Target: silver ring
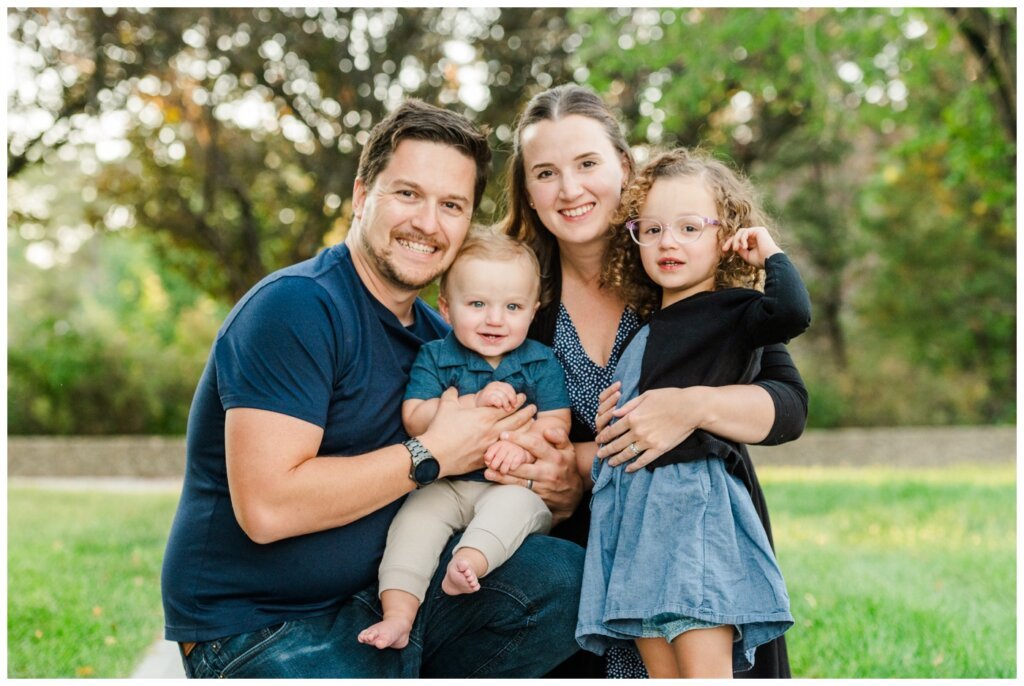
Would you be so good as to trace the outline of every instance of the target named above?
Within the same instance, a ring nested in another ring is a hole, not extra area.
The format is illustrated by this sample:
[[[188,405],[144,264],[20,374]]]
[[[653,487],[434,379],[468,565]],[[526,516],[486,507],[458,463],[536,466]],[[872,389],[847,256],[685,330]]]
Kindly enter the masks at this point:
[[[534,481],[533,479],[529,479],[528,481],[527,479],[526,487],[527,489],[532,491],[533,489]]]
[[[633,457],[635,457],[640,454],[641,451],[639,450],[635,441],[629,444],[628,449]]]

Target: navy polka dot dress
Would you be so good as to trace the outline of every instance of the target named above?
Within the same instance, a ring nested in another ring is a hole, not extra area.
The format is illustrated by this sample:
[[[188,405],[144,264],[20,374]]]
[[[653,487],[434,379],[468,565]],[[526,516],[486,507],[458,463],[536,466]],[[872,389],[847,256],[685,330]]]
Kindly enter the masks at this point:
[[[639,319],[633,310],[626,308],[620,320],[614,343],[607,365],[602,367],[593,362],[585,351],[565,306],[559,302],[553,345],[554,354],[564,368],[572,412],[577,420],[596,432],[595,420],[600,392],[611,384],[626,339],[641,326]],[[608,678],[647,678],[648,674],[635,648],[615,644],[606,653]]]
[[[626,308],[620,320],[614,343],[607,365],[602,367],[593,362],[585,351],[564,304],[559,302],[553,346],[554,353],[564,369],[573,414],[581,422],[596,432],[595,420],[600,392],[610,385],[626,338],[640,327],[639,319],[633,310]]]

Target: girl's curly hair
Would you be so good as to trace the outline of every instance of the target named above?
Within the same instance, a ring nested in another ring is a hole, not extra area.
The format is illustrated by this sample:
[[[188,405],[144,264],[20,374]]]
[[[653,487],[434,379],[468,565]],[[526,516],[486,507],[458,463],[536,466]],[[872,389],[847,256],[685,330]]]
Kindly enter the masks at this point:
[[[611,243],[605,253],[601,278],[602,284],[613,289],[645,320],[661,306],[661,289],[646,273],[641,262],[639,246],[633,242],[624,224],[627,220],[638,217],[653,184],[660,179],[690,177],[702,179],[714,198],[721,225],[716,232],[719,244],[736,233],[739,228],[755,226],[769,226],[767,214],[761,206],[758,195],[748,179],[702,149],[678,148],[658,155],[642,168],[623,194],[620,205],[614,217]],[[715,290],[731,287],[763,288],[763,270],[747,263],[733,252],[722,257],[715,274]]]

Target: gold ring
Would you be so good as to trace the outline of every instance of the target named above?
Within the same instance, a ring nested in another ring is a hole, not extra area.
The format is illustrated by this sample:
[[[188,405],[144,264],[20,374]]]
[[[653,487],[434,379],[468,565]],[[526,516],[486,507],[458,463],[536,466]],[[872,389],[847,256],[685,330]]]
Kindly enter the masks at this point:
[[[628,448],[631,453],[634,458],[641,452],[638,448],[635,441],[629,444]]]

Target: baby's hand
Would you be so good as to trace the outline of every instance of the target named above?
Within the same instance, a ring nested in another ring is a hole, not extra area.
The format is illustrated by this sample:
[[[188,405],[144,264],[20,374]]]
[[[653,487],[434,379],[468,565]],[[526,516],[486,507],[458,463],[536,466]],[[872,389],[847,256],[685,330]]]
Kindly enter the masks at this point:
[[[735,252],[747,263],[763,269],[767,258],[782,251],[771,236],[767,227],[760,227],[740,228],[733,237],[725,241],[722,246],[723,252]]]
[[[498,440],[485,451],[484,461],[490,469],[505,474],[518,468],[523,464],[530,461],[532,456],[529,452],[512,442],[505,440]]]
[[[517,394],[514,388],[506,382],[495,381],[488,384],[476,394],[476,407],[495,407],[511,412],[515,409]]]

